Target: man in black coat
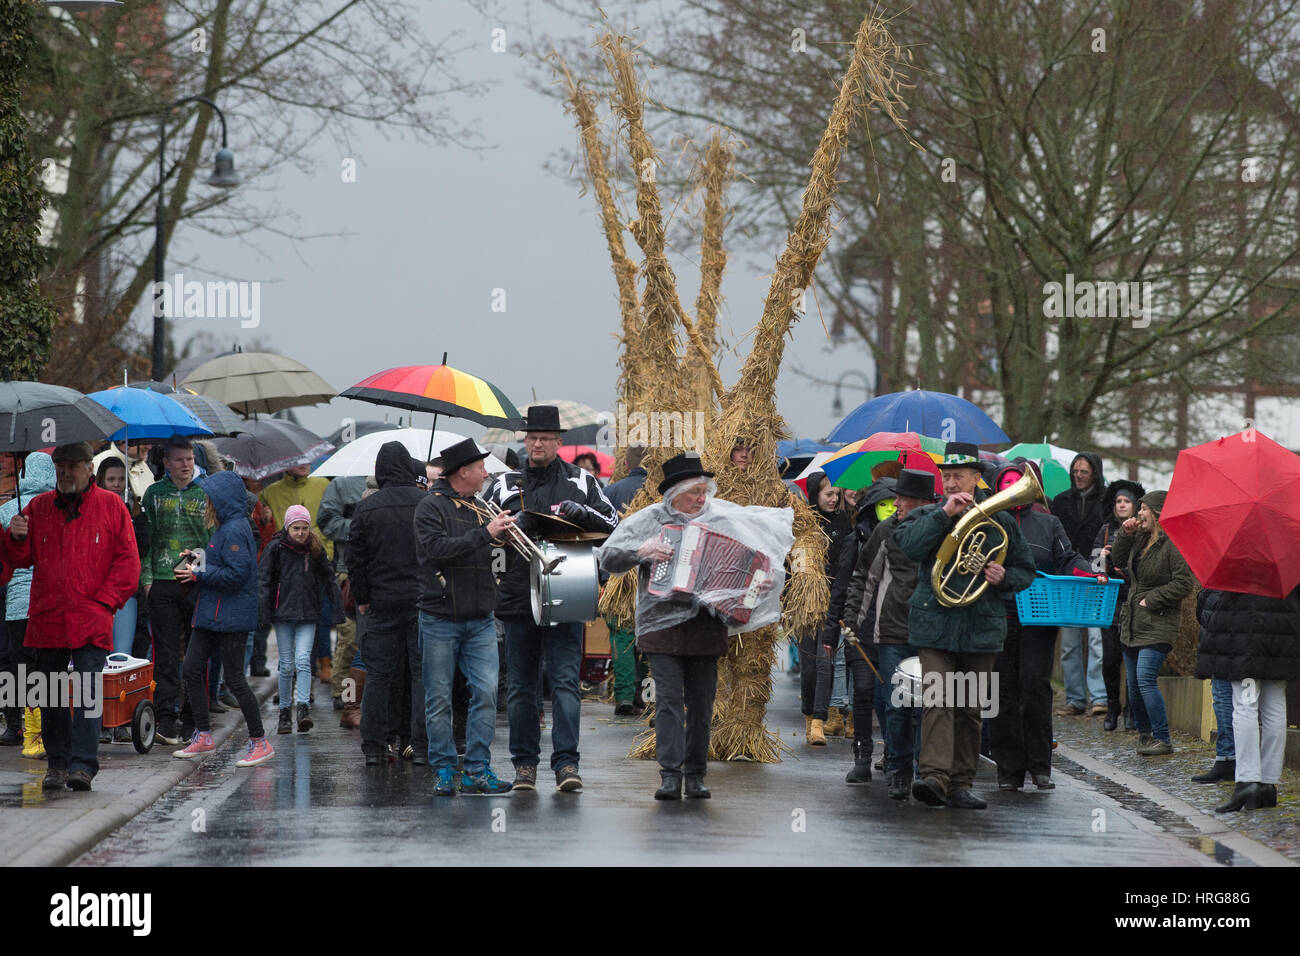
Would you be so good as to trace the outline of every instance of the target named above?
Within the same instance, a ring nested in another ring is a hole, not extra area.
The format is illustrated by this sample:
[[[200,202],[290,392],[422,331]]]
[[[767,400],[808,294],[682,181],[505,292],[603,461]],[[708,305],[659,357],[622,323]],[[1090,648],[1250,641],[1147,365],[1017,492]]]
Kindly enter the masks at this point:
[[[507,651],[509,741],[515,772],[514,790],[535,790],[537,769],[540,758],[539,691],[538,677],[541,655],[545,654],[552,695],[553,719],[551,769],[555,772],[558,791],[581,791],[578,748],[580,709],[579,676],[582,656],[584,624],[579,622],[540,626],[533,621],[530,594],[529,563],[511,549],[506,552],[506,570],[500,581],[496,614],[505,626]],[[525,421],[526,464],[521,473],[504,475],[496,481],[492,494],[497,506],[520,514],[519,527],[527,534],[536,534],[539,520],[526,512],[554,514],[587,531],[612,532],[619,518],[594,477],[557,457],[562,435],[556,406],[530,406]]]
[[[1076,454],[1070,465],[1072,486],[1052,499],[1051,511],[1060,521],[1075,551],[1080,555],[1089,556],[1098,532],[1108,518],[1103,500],[1106,485],[1100,457],[1091,451]],[[1056,712],[1063,716],[1088,714],[1088,698],[1091,698],[1091,715],[1105,715],[1108,710],[1108,698],[1103,672],[1103,636],[1100,628],[1061,628],[1061,659],[1067,703]]]
[[[389,714],[395,683],[403,672],[403,660],[410,662],[412,702],[424,702],[416,602],[420,585],[414,521],[416,509],[427,493],[417,483],[413,460],[402,442],[386,442],[378,452],[375,469],[379,490],[357,503],[349,531],[347,559],[352,591],[358,614],[366,617],[360,649],[366,668],[366,691],[362,698],[361,721],[362,748],[367,766],[383,763],[390,723]],[[423,706],[412,707],[409,731],[415,764],[428,764],[428,747]]]

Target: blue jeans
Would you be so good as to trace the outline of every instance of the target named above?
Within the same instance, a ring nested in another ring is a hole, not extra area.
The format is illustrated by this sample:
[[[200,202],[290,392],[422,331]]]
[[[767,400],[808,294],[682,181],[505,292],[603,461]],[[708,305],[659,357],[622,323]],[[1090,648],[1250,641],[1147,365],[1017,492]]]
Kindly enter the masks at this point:
[[[1132,713],[1139,733],[1146,733],[1166,743],[1171,743],[1164,701],[1157,683],[1157,676],[1168,651],[1152,647],[1135,648],[1125,645],[1123,649],[1125,657],[1127,689]]]
[[[464,772],[480,776],[490,765],[490,747],[494,737],[499,662],[494,617],[488,616],[465,621],[452,620],[420,611],[419,633],[424,691],[424,709],[430,768],[455,770],[458,757],[453,734],[452,693],[457,666],[465,675],[471,691],[466,730]]]
[[[910,645],[888,644],[877,644],[880,674],[886,682],[878,687],[877,698],[884,696],[885,773],[893,773],[901,771],[911,775],[920,752],[920,742],[922,709],[918,707],[894,707],[892,699],[893,687],[891,676],[902,660],[916,655],[916,649]]]
[[[137,619],[137,597],[131,596],[122,608],[115,612],[113,622],[113,652],[131,654],[135,638]]]
[[[1216,753],[1216,760],[1235,760],[1235,744],[1233,728],[1233,710],[1232,681],[1223,679],[1212,679],[1211,684],[1213,707],[1217,726]]]
[[[1089,698],[1093,704],[1107,704],[1107,692],[1102,668],[1103,656],[1103,642],[1100,628],[1062,627],[1061,632],[1061,659],[1067,704],[1083,708]],[[1086,654],[1086,687],[1084,658]]]
[[[846,669],[845,644],[842,640],[837,646],[835,653],[832,658],[832,686],[829,706],[852,712],[852,704],[849,685],[851,676]]]
[[[542,705],[538,675],[541,657],[544,653],[551,688],[553,716],[551,770],[570,765],[577,766],[580,716],[579,676],[582,653],[583,626],[580,622],[541,627],[528,619],[504,619],[507,650],[509,745],[514,767],[537,766],[540,758],[540,729],[539,714]]]
[[[311,655],[316,632],[316,621],[275,621],[274,625],[279,655],[279,685],[280,705],[282,709],[291,706],[291,697],[296,671],[297,681],[296,703],[308,704],[311,685]]]

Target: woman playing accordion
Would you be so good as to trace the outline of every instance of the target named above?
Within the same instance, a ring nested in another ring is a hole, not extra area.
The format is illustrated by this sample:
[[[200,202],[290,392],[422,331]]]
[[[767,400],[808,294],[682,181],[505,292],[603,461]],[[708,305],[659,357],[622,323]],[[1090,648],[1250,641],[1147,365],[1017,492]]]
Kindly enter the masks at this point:
[[[793,543],[791,509],[745,507],[717,499],[713,474],[703,471],[698,454],[686,453],[666,461],[658,490],[663,500],[626,517],[596,554],[602,570],[614,575],[639,568],[635,629],[638,649],[648,657],[654,683],[656,750],[663,780],[655,799],[680,800],[684,781],[686,797],[709,798],[704,782],[719,656],[728,650],[728,636],[760,628],[779,619],[785,557]]]

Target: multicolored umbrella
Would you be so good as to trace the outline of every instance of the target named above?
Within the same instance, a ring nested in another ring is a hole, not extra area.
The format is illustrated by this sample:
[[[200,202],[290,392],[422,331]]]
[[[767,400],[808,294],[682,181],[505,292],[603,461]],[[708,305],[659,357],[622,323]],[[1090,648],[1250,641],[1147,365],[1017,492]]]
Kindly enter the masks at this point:
[[[1253,429],[1180,451],[1159,522],[1204,587],[1285,599],[1300,582],[1300,457]]]
[[[942,493],[942,484],[936,463],[942,459],[946,442],[915,433],[878,432],[865,439],[851,442],[821,463],[821,468],[834,486],[856,490],[869,486],[873,480],[871,469],[883,461],[899,461],[903,467],[927,471],[936,477],[936,493]]]
[[[981,408],[956,395],[915,389],[876,397],[862,404],[842,420],[826,437],[827,442],[851,442],[880,431],[905,432],[950,436],[954,440],[979,444],[1009,442],[1005,433]]]

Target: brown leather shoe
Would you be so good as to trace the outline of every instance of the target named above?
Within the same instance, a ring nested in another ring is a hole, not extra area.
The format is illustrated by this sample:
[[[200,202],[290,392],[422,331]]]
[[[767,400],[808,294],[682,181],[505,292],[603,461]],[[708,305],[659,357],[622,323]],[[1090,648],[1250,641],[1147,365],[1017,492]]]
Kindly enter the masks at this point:
[[[1104,703],[1095,703],[1091,705],[1090,714],[1092,716],[1105,716],[1108,712],[1108,705]]]
[[[317,659],[317,677],[323,683],[328,684],[332,682],[332,659],[327,657],[323,657]]]
[[[1068,704],[1055,709],[1054,713],[1058,716],[1079,716],[1085,713],[1084,708]]]

